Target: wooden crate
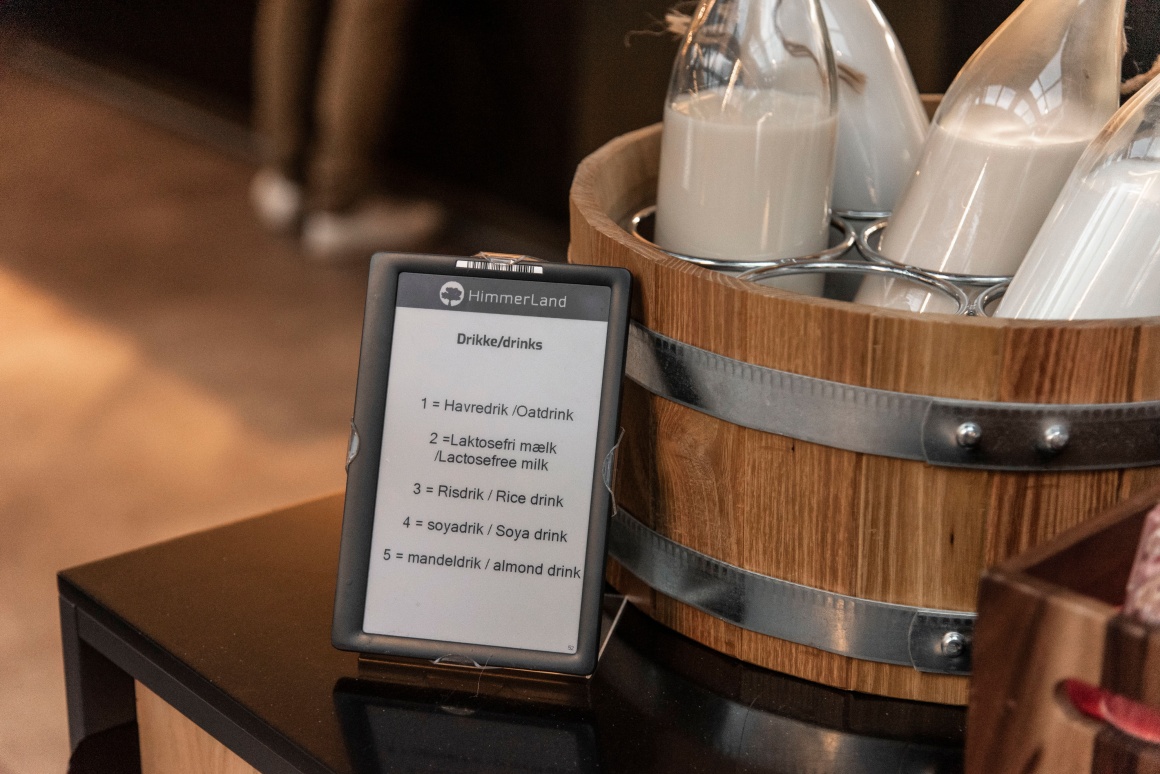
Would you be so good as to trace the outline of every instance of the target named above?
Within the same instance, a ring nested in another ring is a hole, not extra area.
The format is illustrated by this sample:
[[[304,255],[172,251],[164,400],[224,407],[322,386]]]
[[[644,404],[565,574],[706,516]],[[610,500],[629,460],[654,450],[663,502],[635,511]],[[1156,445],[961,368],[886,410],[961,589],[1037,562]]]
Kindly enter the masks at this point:
[[[1140,495],[1099,517],[984,573],[980,586],[979,615],[974,644],[974,667],[968,719],[967,770],[970,774],[1011,774],[1103,772],[1160,772],[1160,749],[1137,741],[1108,725],[1078,713],[1064,693],[1063,680],[1077,679],[1160,709],[1160,631],[1118,614],[1146,513],[1160,500],[1160,488]]]

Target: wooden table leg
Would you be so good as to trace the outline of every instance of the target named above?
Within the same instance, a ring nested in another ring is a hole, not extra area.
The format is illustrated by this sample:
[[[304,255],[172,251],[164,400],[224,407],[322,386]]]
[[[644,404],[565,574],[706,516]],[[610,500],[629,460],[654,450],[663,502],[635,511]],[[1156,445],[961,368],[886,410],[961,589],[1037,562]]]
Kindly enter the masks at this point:
[[[182,714],[139,682],[135,682],[142,774],[259,774],[256,770]]]

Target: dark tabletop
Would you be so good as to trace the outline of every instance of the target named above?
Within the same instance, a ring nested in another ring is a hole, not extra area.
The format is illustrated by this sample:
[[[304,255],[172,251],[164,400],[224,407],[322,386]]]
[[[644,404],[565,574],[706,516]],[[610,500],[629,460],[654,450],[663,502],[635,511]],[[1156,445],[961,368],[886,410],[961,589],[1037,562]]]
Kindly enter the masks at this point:
[[[735,661],[671,632],[627,607],[591,681],[543,682],[516,691],[412,668],[360,666],[357,656],[329,645],[342,503],[338,495],[61,572],[61,597],[94,619],[129,656],[118,657],[137,678],[166,698],[165,684],[183,686],[170,702],[213,733],[220,727],[242,729],[222,740],[254,765],[278,757],[287,771],[359,773],[385,771],[480,771],[929,772],[960,771],[963,709],[880,698],[822,687]]]

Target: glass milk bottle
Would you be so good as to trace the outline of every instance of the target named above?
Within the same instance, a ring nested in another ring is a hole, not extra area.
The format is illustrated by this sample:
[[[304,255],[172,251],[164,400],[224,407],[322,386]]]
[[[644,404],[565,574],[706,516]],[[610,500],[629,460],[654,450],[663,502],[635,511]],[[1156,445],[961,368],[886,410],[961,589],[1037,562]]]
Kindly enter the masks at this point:
[[[837,128],[834,60],[817,0],[701,0],[675,62],[665,111],[657,197],[656,242],[663,248],[681,254],[727,260],[771,260],[804,256],[828,247],[830,202]],[[776,282],[783,288],[820,295],[822,276],[794,276]]]
[[[906,189],[883,236],[880,251],[897,262],[952,273],[982,275],[1014,274],[1082,151],[1118,107],[1124,0],[1025,0],[969,60],[950,87],[935,117],[916,173]],[[941,300],[926,292],[877,280],[865,282],[857,298],[859,302],[913,311],[944,311]]]
[[[1097,319],[1160,316],[1160,79],[1156,79],[1124,106],[1085,152],[1043,225],[998,309],[995,316],[1026,319]]]
[[[889,214],[916,168],[929,123],[910,69],[898,40],[889,24],[873,0],[822,0],[822,6],[838,69],[839,117],[837,160],[831,205],[836,212],[852,217],[875,218]]]

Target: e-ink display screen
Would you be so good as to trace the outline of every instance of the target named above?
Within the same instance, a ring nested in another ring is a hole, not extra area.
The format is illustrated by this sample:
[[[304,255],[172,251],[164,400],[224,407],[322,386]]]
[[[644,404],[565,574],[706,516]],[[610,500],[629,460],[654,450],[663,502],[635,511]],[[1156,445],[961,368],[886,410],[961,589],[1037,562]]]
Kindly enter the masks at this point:
[[[611,295],[610,287],[403,272],[399,277],[363,628],[366,633],[570,654],[577,649]]]

